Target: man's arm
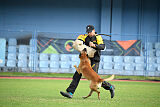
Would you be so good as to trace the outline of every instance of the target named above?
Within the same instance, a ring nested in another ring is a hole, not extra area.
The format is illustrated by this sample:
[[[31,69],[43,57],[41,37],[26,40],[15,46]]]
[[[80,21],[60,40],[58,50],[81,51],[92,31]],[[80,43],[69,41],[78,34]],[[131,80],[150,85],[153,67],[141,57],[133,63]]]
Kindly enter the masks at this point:
[[[97,50],[104,50],[105,49],[105,45],[101,36],[99,35],[95,37],[97,38],[97,44],[95,44],[92,42],[89,43],[90,47],[92,47]]]

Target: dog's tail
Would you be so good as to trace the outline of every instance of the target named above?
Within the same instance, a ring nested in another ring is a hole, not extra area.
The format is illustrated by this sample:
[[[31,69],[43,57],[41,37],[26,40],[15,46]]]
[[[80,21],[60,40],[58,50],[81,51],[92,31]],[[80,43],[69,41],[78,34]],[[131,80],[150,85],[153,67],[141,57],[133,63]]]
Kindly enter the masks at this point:
[[[101,79],[101,82],[106,81],[110,81],[114,79],[114,75],[110,76],[110,77],[105,79]]]

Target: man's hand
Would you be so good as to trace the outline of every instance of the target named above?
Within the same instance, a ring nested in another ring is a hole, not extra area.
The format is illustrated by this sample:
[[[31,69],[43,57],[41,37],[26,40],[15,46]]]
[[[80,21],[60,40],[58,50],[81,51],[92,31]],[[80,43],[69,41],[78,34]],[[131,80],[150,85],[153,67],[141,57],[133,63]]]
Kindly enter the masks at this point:
[[[92,42],[90,42],[89,45],[90,47],[94,47],[95,49],[96,45]]]

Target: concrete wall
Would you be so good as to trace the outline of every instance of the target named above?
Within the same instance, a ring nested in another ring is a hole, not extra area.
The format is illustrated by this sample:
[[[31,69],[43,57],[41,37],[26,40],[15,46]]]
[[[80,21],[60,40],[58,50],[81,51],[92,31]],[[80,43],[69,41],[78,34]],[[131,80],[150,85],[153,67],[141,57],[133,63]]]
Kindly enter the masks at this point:
[[[85,26],[88,24],[92,24],[95,26],[98,33],[102,33],[111,34],[113,40],[125,40],[140,39],[145,40],[147,35],[150,37],[149,41],[154,42],[160,41],[160,26],[159,28],[160,22],[160,0],[44,0],[13,0],[15,1],[7,0],[0,0],[0,37],[6,37],[8,38],[13,36],[17,38],[19,37],[23,37],[27,35],[33,35],[34,31],[41,32],[46,32],[44,33],[50,32],[58,34],[64,38],[76,38],[77,35],[85,33]],[[32,31],[28,33],[23,34],[24,31]],[[13,31],[14,32],[6,33],[9,31]],[[108,37],[103,37],[106,38]]]

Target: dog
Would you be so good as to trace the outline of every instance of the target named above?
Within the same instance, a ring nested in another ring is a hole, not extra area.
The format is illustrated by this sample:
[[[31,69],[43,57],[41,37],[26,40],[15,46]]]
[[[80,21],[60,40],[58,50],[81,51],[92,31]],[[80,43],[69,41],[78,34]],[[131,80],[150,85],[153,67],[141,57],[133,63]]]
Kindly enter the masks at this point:
[[[113,75],[110,77],[106,79],[101,79],[101,77],[92,69],[89,58],[88,57],[86,48],[84,48],[81,52],[79,56],[80,60],[80,63],[78,67],[75,65],[74,66],[79,74],[82,73],[82,74],[86,79],[91,81],[90,88],[91,90],[89,94],[88,95],[88,96],[83,97],[84,99],[90,97],[94,91],[97,92],[99,101],[100,99],[100,91],[97,90],[101,87],[101,83],[104,81],[109,81],[114,79],[114,75]]]
[[[83,44],[83,41],[79,40],[75,40],[73,43],[73,48],[78,51],[81,52],[85,47],[87,49],[87,53],[90,58],[94,57],[94,52],[95,54],[96,50],[90,47]]]

